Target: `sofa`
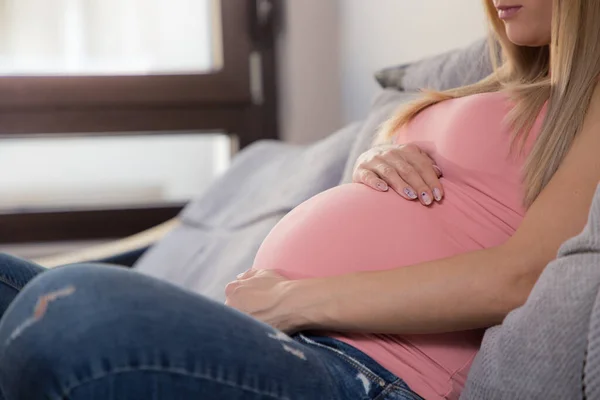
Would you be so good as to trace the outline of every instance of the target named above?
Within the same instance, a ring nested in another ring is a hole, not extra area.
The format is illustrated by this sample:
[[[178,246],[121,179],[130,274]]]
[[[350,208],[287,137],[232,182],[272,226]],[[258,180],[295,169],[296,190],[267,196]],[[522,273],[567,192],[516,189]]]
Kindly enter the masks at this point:
[[[487,41],[482,39],[467,47],[413,63],[384,69],[374,75],[383,89],[374,100],[367,117],[342,129],[317,143],[301,146],[274,141],[262,141],[249,146],[235,158],[230,169],[220,177],[201,195],[190,202],[176,220],[122,241],[101,247],[38,261],[47,267],[89,260],[116,263],[175,284],[218,301],[224,301],[224,285],[251,266],[260,244],[276,223],[293,208],[318,193],[351,180],[351,173],[358,156],[371,146],[377,129],[396,109],[417,96],[420,89],[444,90],[478,81],[492,72]],[[547,267],[526,304],[509,315],[503,324],[488,330],[480,352],[473,366],[462,399],[600,399],[600,340],[600,302],[597,298],[600,285],[600,188],[586,230],[563,246],[556,261]]]

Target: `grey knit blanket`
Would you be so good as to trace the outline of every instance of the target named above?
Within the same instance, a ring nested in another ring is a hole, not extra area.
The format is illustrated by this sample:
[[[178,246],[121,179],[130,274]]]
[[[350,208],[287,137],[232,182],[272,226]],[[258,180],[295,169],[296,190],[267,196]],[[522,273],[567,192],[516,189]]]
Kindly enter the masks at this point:
[[[485,336],[482,347],[474,363],[461,399],[466,400],[482,399],[531,400],[543,400],[600,399],[600,299],[598,292],[600,285],[600,186],[596,193],[586,228],[580,235],[568,241],[561,247],[557,259],[548,265],[542,274],[525,305],[509,314],[502,325],[489,329]]]

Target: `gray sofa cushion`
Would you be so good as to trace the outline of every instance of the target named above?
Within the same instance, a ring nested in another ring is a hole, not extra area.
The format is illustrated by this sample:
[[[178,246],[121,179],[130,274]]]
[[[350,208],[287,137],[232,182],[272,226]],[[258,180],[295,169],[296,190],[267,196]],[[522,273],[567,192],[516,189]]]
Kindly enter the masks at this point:
[[[295,145],[277,141],[259,141],[246,149],[236,157],[232,165],[221,178],[210,187],[207,192],[191,202],[184,210],[181,217],[184,221],[210,228],[235,229],[249,225],[276,212],[288,212],[300,203],[320,192],[338,184],[343,171],[342,167],[346,161],[351,144],[356,135],[357,128],[355,123],[319,142],[308,146]]]
[[[587,356],[584,368],[584,373],[583,380],[585,393],[587,399],[600,399],[600,291],[598,291],[590,320],[590,324],[588,337]]]
[[[598,312],[598,292],[600,285],[600,186],[595,196],[588,223],[582,234],[566,242],[561,248],[557,259],[549,264],[543,272],[524,306],[510,313],[502,325],[487,330],[480,352],[471,369],[462,400],[513,400],[584,399],[584,367],[587,353],[590,357],[585,381],[594,394],[588,399],[598,399],[600,394],[600,347],[600,325],[597,314],[591,322],[594,330],[590,332],[590,322],[593,309]]]
[[[479,81],[493,72],[488,43],[488,39],[482,39],[465,48],[452,51],[409,64],[384,69],[376,73],[376,78],[382,87],[410,92],[424,89],[428,89],[441,91],[454,88]]]

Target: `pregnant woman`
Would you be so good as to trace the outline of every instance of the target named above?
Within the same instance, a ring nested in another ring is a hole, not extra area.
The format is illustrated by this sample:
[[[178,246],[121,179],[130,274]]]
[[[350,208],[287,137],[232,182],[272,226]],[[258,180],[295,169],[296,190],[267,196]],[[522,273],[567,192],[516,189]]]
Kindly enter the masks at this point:
[[[253,268],[226,287],[226,306],[134,272],[105,266],[74,265],[42,273],[38,266],[7,256],[0,256],[0,389],[5,400],[68,399],[304,399],[347,400],[458,399],[481,341],[484,328],[500,323],[507,314],[524,303],[545,265],[554,258],[560,243],[582,230],[596,185],[600,179],[600,3],[596,0],[485,0],[487,11],[505,59],[493,75],[474,85],[442,93],[430,93],[393,117],[380,133],[385,144],[373,148],[358,160],[354,183],[326,191],[296,208],[273,229],[259,250]]]

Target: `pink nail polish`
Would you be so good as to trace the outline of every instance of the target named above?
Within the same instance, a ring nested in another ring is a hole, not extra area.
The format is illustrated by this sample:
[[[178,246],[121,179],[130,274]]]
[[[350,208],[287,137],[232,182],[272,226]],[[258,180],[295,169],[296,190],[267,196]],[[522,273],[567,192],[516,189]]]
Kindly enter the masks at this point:
[[[442,200],[442,197],[441,192],[438,188],[434,188],[433,190],[433,194],[436,201],[438,201],[438,202]]]

